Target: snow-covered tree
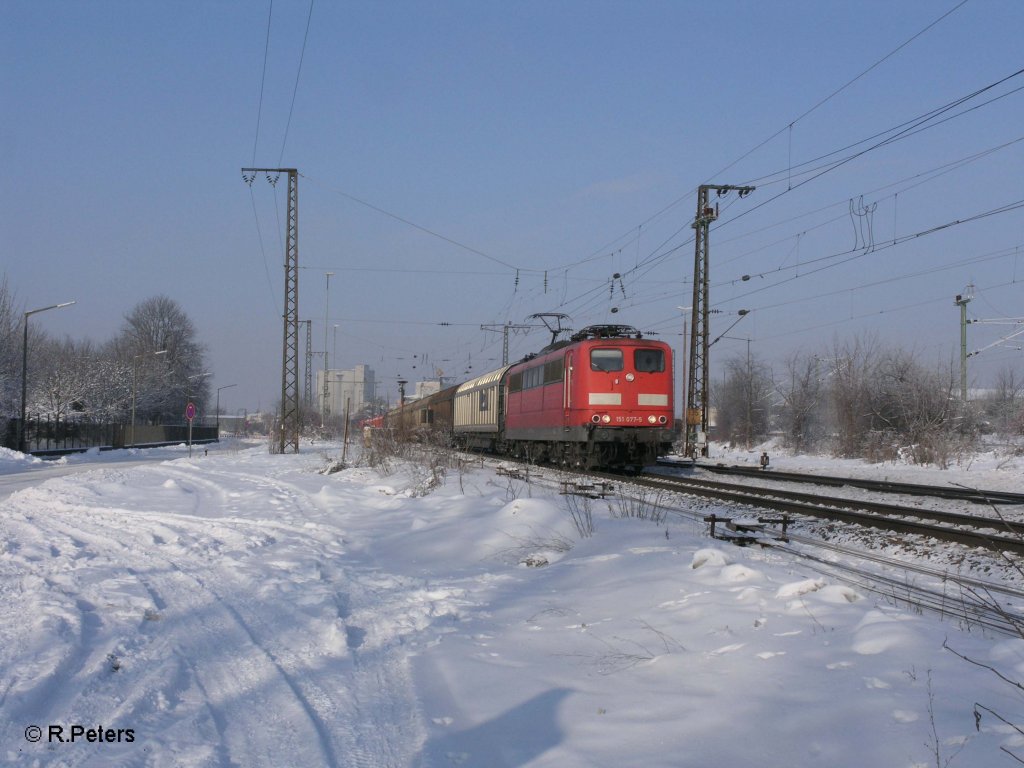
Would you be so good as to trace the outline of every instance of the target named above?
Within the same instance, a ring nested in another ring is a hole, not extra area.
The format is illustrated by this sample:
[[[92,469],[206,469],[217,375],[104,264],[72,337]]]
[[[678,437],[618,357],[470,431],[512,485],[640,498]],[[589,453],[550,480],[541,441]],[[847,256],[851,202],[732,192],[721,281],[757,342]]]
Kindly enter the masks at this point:
[[[0,417],[17,417],[20,404],[20,373],[21,369],[20,346],[18,338],[19,318],[14,305],[14,296],[8,286],[7,277],[0,278]]]
[[[199,341],[193,322],[176,302],[164,295],[159,295],[138,303],[125,317],[125,323],[116,345],[129,371],[138,370],[136,411],[139,420],[160,419],[168,423],[181,419],[188,397],[203,409],[209,402],[209,379],[199,375],[206,372],[205,347]],[[167,353],[158,356],[154,354],[163,350]]]

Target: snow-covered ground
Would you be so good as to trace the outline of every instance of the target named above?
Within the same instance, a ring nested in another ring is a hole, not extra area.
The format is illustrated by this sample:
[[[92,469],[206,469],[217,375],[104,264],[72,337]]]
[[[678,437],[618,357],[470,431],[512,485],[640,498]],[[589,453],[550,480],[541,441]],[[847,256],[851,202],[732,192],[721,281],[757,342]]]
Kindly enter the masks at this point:
[[[498,475],[491,464],[447,473],[439,486],[424,466],[396,463],[388,474],[360,466],[322,475],[338,446],[305,446],[299,455],[271,456],[263,445],[186,453],[180,448],[93,455],[46,465],[9,452],[0,453],[0,760],[13,765],[125,766],[482,766],[779,766],[984,768],[1017,764],[1003,749],[1024,755],[1024,740],[1005,722],[1024,723],[1022,692],[993,672],[1024,681],[1024,641],[965,629],[830,582],[787,556],[708,540],[700,524],[621,519],[614,500],[591,502],[595,532],[582,538],[570,516],[569,502],[548,487]],[[968,470],[982,487],[1019,485],[1021,466],[984,467]],[[772,455],[772,467],[802,469],[824,462]],[[891,467],[888,475],[921,482],[918,473]],[[746,461],[744,451],[722,460]],[[829,463],[833,475],[851,470]]]

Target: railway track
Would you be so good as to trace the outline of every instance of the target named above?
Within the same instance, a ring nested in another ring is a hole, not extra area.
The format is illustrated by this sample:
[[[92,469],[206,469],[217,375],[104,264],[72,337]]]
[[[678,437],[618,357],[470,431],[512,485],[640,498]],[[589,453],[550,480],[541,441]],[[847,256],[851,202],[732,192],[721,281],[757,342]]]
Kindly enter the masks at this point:
[[[632,481],[648,487],[700,496],[808,518],[840,521],[897,533],[914,534],[973,547],[981,547],[997,552],[1009,552],[1024,556],[1024,523],[1016,522],[997,516],[991,517],[905,506],[863,499],[831,497],[776,488],[764,488],[720,482],[696,477],[673,477],[644,475]],[[609,481],[615,476],[598,473],[599,477]],[[762,472],[761,479],[769,479]]]
[[[1016,637],[1024,636],[1024,591],[1005,584],[994,583],[908,559],[888,556],[877,551],[846,546],[819,537],[767,528],[762,522],[747,523],[751,515],[739,511],[734,519],[686,509],[676,509],[660,504],[680,516],[711,523],[713,536],[715,523],[725,523],[725,537],[742,544],[757,543],[797,557],[818,572],[859,589],[884,596],[890,600],[937,613],[960,622],[965,628],[978,627]],[[1024,553],[1024,524],[960,513],[937,511],[859,499],[842,499],[775,489],[733,485],[705,479],[643,476],[625,481],[644,487],[724,501],[746,506],[784,512],[790,524],[809,518],[842,521],[898,533],[912,533],[990,550],[995,558]],[[820,549],[843,556],[845,563],[820,553]],[[597,474],[599,479],[609,484],[616,476]],[[619,476],[616,487],[623,489],[623,479]]]
[[[729,538],[740,544],[757,544],[792,555],[823,575],[893,602],[936,613],[967,628],[981,628],[1013,637],[1024,637],[1024,591],[1009,584],[983,580],[961,572],[958,566],[939,568],[915,557],[889,556],[874,547],[849,546],[814,535],[805,535],[773,526],[820,521],[838,521],[895,533],[920,535],[917,547],[932,548],[936,539],[988,550],[993,561],[1019,574],[1021,566],[1012,557],[1024,554],[1024,523],[991,517],[892,504],[865,499],[835,498],[783,489],[730,484],[705,478],[650,475],[629,478],[615,474],[588,472],[557,480],[563,494],[631,498],[645,488],[728,502],[738,505],[735,516],[707,515],[707,510],[656,499],[652,506],[675,517],[712,524],[724,524],[716,538]],[[742,507],[783,512],[783,519],[750,521],[753,515]],[[775,473],[752,472],[763,479]],[[872,488],[887,493],[903,493],[897,490]],[[520,478],[519,469],[504,472]],[[918,486],[921,497],[926,486]],[[892,538],[884,543],[891,548]]]
[[[793,555],[820,573],[861,590],[883,595],[897,604],[901,602],[958,620],[967,628],[978,626],[1010,636],[1019,637],[1024,633],[1024,591],[960,575],[953,577],[942,570],[861,550],[855,550],[809,537],[791,536],[789,542],[808,546],[795,547],[790,544],[773,544],[773,548]],[[844,556],[878,564],[891,573],[846,565],[841,565],[812,551],[820,547]],[[926,584],[907,581],[907,571],[925,577]]]
[[[697,464],[667,460],[659,460],[659,465],[669,467],[687,467],[725,475],[752,477],[773,481],[810,484],[837,487],[854,487],[876,492],[964,501],[976,504],[1001,505],[1024,505],[1024,494],[1001,491],[952,486],[939,486],[843,477],[815,474],[756,469],[737,465],[709,464]]]

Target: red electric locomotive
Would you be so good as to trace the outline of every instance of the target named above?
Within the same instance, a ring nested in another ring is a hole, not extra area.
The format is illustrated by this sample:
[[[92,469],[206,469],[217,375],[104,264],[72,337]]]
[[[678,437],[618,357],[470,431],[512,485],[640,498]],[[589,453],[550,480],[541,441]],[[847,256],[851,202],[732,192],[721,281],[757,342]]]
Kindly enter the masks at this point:
[[[504,409],[501,439],[506,450],[517,456],[584,468],[639,468],[670,451],[672,440],[673,402],[671,349],[665,342],[643,339],[641,334],[630,326],[602,325],[589,327],[541,351],[537,356],[510,367],[505,375]]]

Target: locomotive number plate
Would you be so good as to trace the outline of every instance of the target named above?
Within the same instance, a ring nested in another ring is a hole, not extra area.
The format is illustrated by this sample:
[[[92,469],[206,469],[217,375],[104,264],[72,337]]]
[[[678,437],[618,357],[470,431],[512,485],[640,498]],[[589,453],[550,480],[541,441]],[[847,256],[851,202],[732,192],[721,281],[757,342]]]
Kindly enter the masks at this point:
[[[644,422],[643,417],[639,416],[614,416],[614,423],[634,423],[639,424]]]

